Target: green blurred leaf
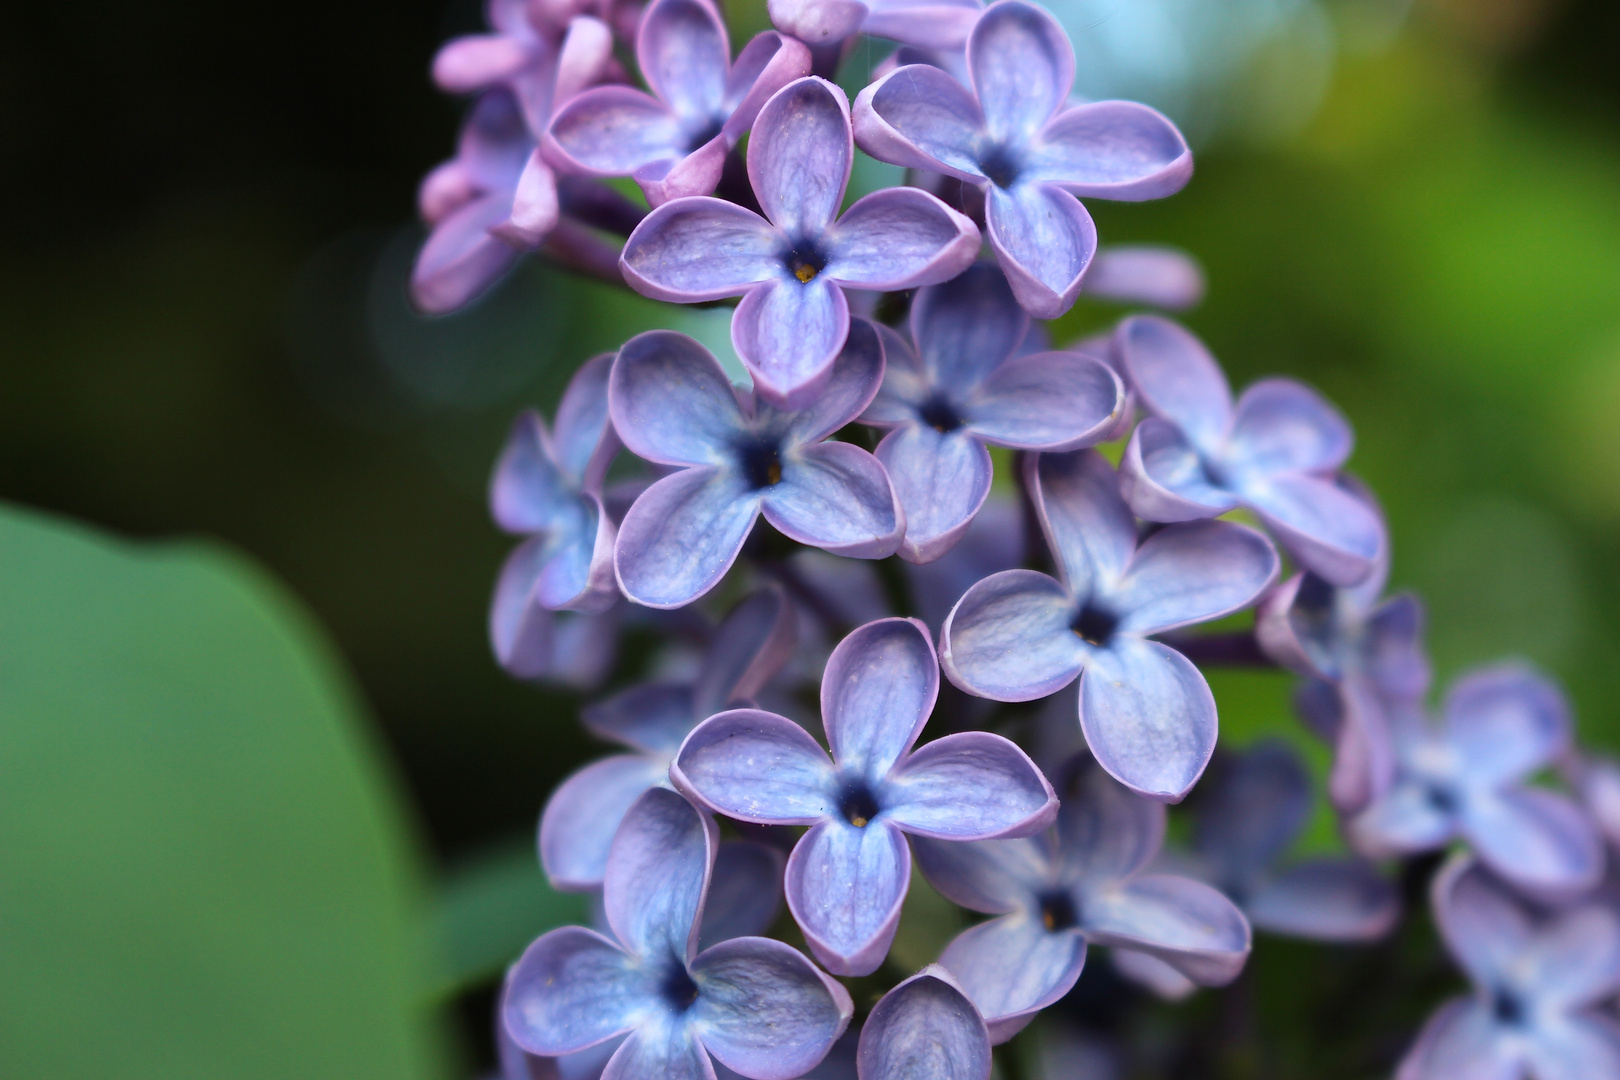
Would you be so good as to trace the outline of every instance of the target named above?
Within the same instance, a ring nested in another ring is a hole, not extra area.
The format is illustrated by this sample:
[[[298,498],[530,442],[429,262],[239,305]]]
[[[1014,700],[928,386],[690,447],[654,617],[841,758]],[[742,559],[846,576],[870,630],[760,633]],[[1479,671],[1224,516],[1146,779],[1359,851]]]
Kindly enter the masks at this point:
[[[395,793],[365,731],[354,695],[323,637],[286,593],[243,559],[202,544],[133,545],[27,511],[0,507],[0,954],[0,1075],[20,1078],[346,1080],[409,1080],[443,1075],[437,1037],[427,1010],[417,858]]]

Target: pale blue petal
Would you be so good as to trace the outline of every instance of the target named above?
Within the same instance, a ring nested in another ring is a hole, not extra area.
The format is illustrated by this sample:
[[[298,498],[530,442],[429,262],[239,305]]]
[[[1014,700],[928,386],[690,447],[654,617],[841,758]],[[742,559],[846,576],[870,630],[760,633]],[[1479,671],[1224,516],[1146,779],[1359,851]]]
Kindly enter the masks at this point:
[[[1262,473],[1293,472],[1325,473],[1338,469],[1349,456],[1353,445],[1353,434],[1343,415],[1314,390],[1292,379],[1264,379],[1249,386],[1237,401],[1225,459],[1244,470]]]
[[[776,93],[761,109],[750,138],[747,165],[752,187],[767,217],[792,240],[817,240],[838,213],[853,162],[853,143],[847,99],[838,87],[814,76],[797,79]]]
[[[876,291],[894,291],[936,284],[954,278],[973,262],[980,248],[979,231],[972,221],[927,192],[912,187],[893,187],[862,197],[828,230],[822,241],[828,260],[823,273],[841,285]]]
[[[735,204],[707,196],[676,198],[654,209],[636,227],[624,246],[620,263],[626,283],[646,296],[678,303],[691,303],[741,294],[757,284],[781,275],[786,238],[764,218]]]
[[[1074,75],[1074,54],[1068,38],[1058,22],[1041,8],[1021,0],[1008,0],[990,6],[975,26],[967,45],[967,60],[972,84],[983,110],[988,133],[999,143],[1022,147],[1068,98]]]
[[[1136,428],[1121,460],[1120,480],[1123,497],[1135,513],[1146,520],[1158,522],[1180,522],[1215,517],[1236,507],[1239,500],[1233,492],[1214,482],[1199,452],[1175,424],[1159,417],[1146,417]]]
[[[696,713],[692,687],[682,684],[651,683],[634,686],[585,707],[581,712],[581,719],[589,730],[600,737],[657,755],[672,756],[700,717]]]
[[[1272,737],[1258,741],[1245,751],[1216,761],[1216,769],[1205,783],[1194,824],[1197,851],[1216,866],[1221,881],[1246,882],[1267,867],[1292,844],[1307,822],[1314,801],[1310,777],[1298,752],[1283,739]]]
[[[781,482],[761,490],[762,510],[770,524],[793,540],[834,553],[861,558],[883,558],[897,550],[906,524],[886,471],[873,455],[847,442],[822,442],[783,454]]]
[[[1136,548],[1135,521],[1120,495],[1116,474],[1105,458],[1091,449],[1066,453],[1040,454],[1026,474],[1039,518],[1056,561],[1065,580],[1078,598],[1085,598],[1110,587],[1124,575]]]
[[[970,909],[991,914],[1003,914],[1020,910],[1031,904],[1052,881],[1052,872],[1043,842],[1032,838],[962,842],[916,837],[911,841],[917,864],[936,890],[954,902]]]
[[[796,613],[780,587],[772,585],[758,589],[739,603],[727,616],[711,639],[691,694],[694,721],[708,717],[740,699],[751,699],[780,669],[792,654],[796,639]],[[683,739],[690,727],[680,732]]]
[[[1529,986],[1541,1002],[1566,1010],[1596,1005],[1620,993],[1620,914],[1598,899],[1571,911],[1561,913],[1539,928],[1529,952]]]
[[[1083,768],[1061,791],[1062,804],[1057,823],[1057,875],[1063,883],[1094,889],[1129,877],[1146,867],[1160,850],[1166,828],[1166,812],[1163,803],[1141,797],[1108,776],[1102,769],[1092,765]]]
[[[686,962],[694,954],[702,909],[719,840],[715,822],[674,791],[654,787],[631,806],[613,840],[604,877],[603,900],[606,919],[619,941],[636,956],[649,960]]]
[[[986,197],[988,238],[1019,302],[1033,316],[1047,320],[1058,316],[1072,307],[1097,246],[1097,233],[1092,218],[1076,198],[1057,186],[1045,183],[1019,183],[1008,189],[991,186]]]
[[[984,445],[961,428],[946,434],[918,422],[897,427],[880,442],[875,454],[889,475],[906,517],[906,533],[900,550],[903,558],[913,562],[928,562],[949,550],[968,527],[991,489],[992,461]]]
[[[662,1011],[646,1020],[625,1041],[604,1068],[601,1080],[713,1080],[715,1075],[710,1058],[684,1018]]]
[[[1031,912],[1019,911],[969,928],[954,939],[940,956],[939,964],[949,970],[985,1019],[992,1042],[1004,1042],[1029,1022],[1037,1012],[1056,1002],[1075,985],[1086,958],[1086,940],[1074,929],[1049,932]]]
[[[1071,107],[1058,114],[1042,128],[1027,153],[1029,178],[1059,183],[1076,196],[1136,201],[1160,198],[1178,192],[1192,176],[1193,158],[1181,134],[1170,120],[1147,106],[1131,101],[1098,101]]]
[[[1029,316],[1020,308],[1002,271],[992,262],[980,261],[947,283],[920,290],[913,300],[909,316],[911,332],[929,383],[958,399],[973,390],[1014,353],[1030,329]]]
[[[1457,681],[1447,693],[1444,705],[1445,731],[1460,756],[1471,781],[1483,783],[1518,780],[1554,761],[1568,747],[1571,731],[1568,704],[1559,689],[1546,678],[1521,664],[1507,663],[1473,671]]]
[[[663,102],[641,91],[623,85],[595,86],[569,101],[553,119],[547,133],[552,155],[562,151],[558,167],[587,175],[627,176],[654,162],[680,160],[689,150],[679,119]],[[673,3],[697,6],[698,0],[664,0],[665,6]]]
[[[727,459],[730,446],[744,429],[745,421],[730,383],[714,356],[693,339],[671,331],[655,330],[632,337],[621,349],[613,365],[608,394],[610,416],[618,435],[632,453],[656,463],[671,465],[717,464]]]
[[[1069,628],[1077,605],[1067,589],[1048,576],[1029,570],[1008,570],[985,579],[966,591],[947,619],[941,634],[940,662],[951,681],[971,694],[1003,701],[1025,701],[1045,697],[1071,682],[1081,670],[1086,648]]]
[[[1302,862],[1256,888],[1243,905],[1252,924],[1258,929],[1285,935],[1329,942],[1360,942],[1374,940],[1389,933],[1400,913],[1400,902],[1393,883],[1364,861],[1352,859],[1322,859]]]
[[[821,684],[821,711],[829,745],[840,768],[877,783],[912,746],[934,707],[939,685],[938,665],[927,629],[915,619],[889,618],[865,624],[843,638],[827,661]]]
[[[834,975],[866,975],[877,969],[885,958],[897,926],[910,875],[910,856],[904,835],[876,818],[864,827],[854,827],[840,818],[815,825],[798,843],[789,859],[784,883],[788,906],[817,959]]]
[[[717,812],[742,820],[774,824],[811,824],[837,812],[837,775],[825,752],[803,728],[787,719],[758,709],[738,709],[717,714],[701,723],[685,741],[671,768],[672,782]]]
[[[1179,324],[1158,316],[1135,316],[1122,322],[1114,338],[1127,379],[1148,411],[1177,425],[1201,453],[1212,454],[1222,446],[1232,421],[1233,408],[1229,386],[1222,371],[1203,343]]]
[[[645,972],[611,941],[596,932],[580,927],[565,927],[546,934],[529,947],[510,974],[501,1009],[507,1031],[520,1048],[532,1054],[553,1057],[585,1049],[631,1029],[654,998],[655,989]]]
[[[1107,597],[1120,621],[1119,631],[1147,635],[1217,618],[1253,604],[1277,576],[1281,561],[1269,540],[1257,531],[1230,522],[1216,521],[1171,525],[1153,534],[1137,551],[1122,581]]]
[[[775,847],[749,840],[730,840],[720,844],[702,918],[698,948],[700,952],[722,941],[764,934],[775,920],[781,905],[785,855]]]
[[[733,563],[757,517],[760,499],[730,473],[712,468],[685,469],[657,482],[639,497],[627,514],[619,532],[615,558],[619,583],[627,598],[649,607],[670,608],[685,606],[714,587]]]
[[[967,398],[963,410],[967,430],[990,443],[1020,449],[1060,451],[1087,446],[1102,441],[1125,406],[1123,388],[1115,374],[1102,362],[1080,354],[1065,352],[1044,352],[1016,357],[1001,366]]]
[[[635,755],[615,755],[587,766],[571,775],[552,792],[545,805],[539,826],[539,848],[542,865],[554,888],[578,891],[599,887],[603,879],[613,838],[627,811],[646,791],[668,780],[667,759]]]
[[[933,66],[918,64],[902,67],[866,87],[857,97],[853,121],[861,148],[876,159],[908,167],[939,171],[959,178],[984,182],[978,163],[984,120],[973,94],[949,74]]]
[[[755,380],[756,393],[795,409],[813,401],[845,343],[850,324],[848,305],[842,290],[823,273],[804,285],[790,277],[769,282],[749,291],[732,315],[731,343]]]
[[[637,37],[637,63],[642,76],[650,88],[684,120],[706,122],[722,118],[726,78],[730,62],[730,50],[725,27],[716,10],[702,0],[654,0],[642,16]]]
[[[1501,1043],[1487,1005],[1475,997],[1449,1001],[1432,1016],[1399,1066],[1396,1080],[1518,1080],[1522,1075],[1521,1063]]]
[[[1326,479],[1296,474],[1260,479],[1244,478],[1239,493],[1301,565],[1336,585],[1347,586],[1356,584],[1373,572],[1384,541],[1384,530],[1376,514],[1361,501]]]
[[[1526,1059],[1537,1080],[1593,1080],[1600,1078],[1620,1077],[1620,1026],[1610,1017],[1597,1012],[1559,1017],[1541,1025],[1526,1049]]]
[[[689,1013],[692,1028],[705,1047],[727,1067],[754,1080],[792,1080],[818,1064],[845,1029],[854,1011],[847,991],[815,968],[801,953],[778,941],[746,936],[721,943],[699,955],[690,970],[700,992]]]
[[[1604,858],[1602,842],[1589,818],[1566,796],[1537,788],[1523,788],[1496,793],[1474,792],[1463,803],[1460,819],[1461,830],[1484,863],[1522,890],[1535,897],[1557,900],[1575,896],[1595,886],[1603,874]]]
[[[1200,671],[1181,654],[1157,642],[1118,638],[1112,647],[1094,651],[1081,682],[1080,718],[1085,737],[1099,763],[1126,786],[1151,797],[1175,802],[1184,797],[1204,770],[1216,741],[1217,719],[1214,699]]]
[[[904,759],[890,775],[881,792],[885,818],[906,831],[942,839],[975,840],[1030,835],[1049,826],[1059,808],[1050,784],[1024,752],[1006,738],[989,732],[971,731],[947,735],[928,743]]]
[[[857,1056],[860,1080],[990,1080],[991,1046],[985,1023],[969,999],[955,986],[929,968],[896,986],[874,1007],[862,1031]]]
[[[1249,924],[1240,911],[1222,893],[1198,881],[1167,875],[1146,875],[1102,891],[1084,893],[1080,915],[1082,929],[1091,943],[1116,945],[1154,955],[1201,985],[1224,985],[1238,976],[1252,945]]]

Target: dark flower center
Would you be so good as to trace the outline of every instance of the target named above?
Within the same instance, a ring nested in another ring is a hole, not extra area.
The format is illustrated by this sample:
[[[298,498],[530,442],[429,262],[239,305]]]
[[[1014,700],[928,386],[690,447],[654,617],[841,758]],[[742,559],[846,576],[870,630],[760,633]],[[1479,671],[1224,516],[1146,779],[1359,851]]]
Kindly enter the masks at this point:
[[[839,811],[850,824],[858,828],[864,828],[882,809],[870,789],[865,783],[857,781],[846,785],[839,802]]]
[[[1067,890],[1054,890],[1043,895],[1040,900],[1040,908],[1042,924],[1047,931],[1055,932],[1069,929],[1079,925],[1079,914],[1073,897]]]
[[[1435,811],[1446,814],[1455,813],[1458,807],[1458,802],[1456,794],[1451,788],[1440,784],[1431,783],[1427,787],[1424,794],[1427,805]]]
[[[688,152],[696,151],[720,134],[723,128],[723,119],[719,117],[712,117],[703,126],[692,131],[689,136],[687,147]]]
[[[775,439],[759,438],[737,446],[738,461],[745,481],[751,490],[758,490],[775,485],[781,481],[782,473],[779,442]]]
[[[1492,993],[1491,1002],[1492,1015],[1498,1023],[1507,1026],[1520,1026],[1525,1022],[1527,1010],[1522,999],[1512,991],[1499,987]]]
[[[962,419],[952,404],[941,394],[936,393],[919,408],[918,412],[922,421],[941,433],[948,433],[962,426]]]
[[[979,170],[993,183],[1004,190],[1011,187],[1017,180],[1021,170],[1018,163],[1005,147],[998,146],[992,149],[979,159]]]
[[[1071,629],[1076,635],[1089,644],[1100,647],[1108,644],[1119,623],[1119,617],[1107,609],[1089,601],[1083,605],[1071,624]]]
[[[785,263],[790,272],[800,283],[809,283],[824,269],[828,261],[826,256],[814,242],[805,241],[796,245],[786,254]]]
[[[695,1002],[700,990],[683,963],[672,963],[660,987],[660,993],[666,1003],[677,1012],[684,1012]]]
[[[1227,475],[1227,471],[1220,464],[1200,455],[1199,460],[1199,468],[1203,481],[1209,486],[1221,490],[1229,489],[1232,485],[1231,478]]]

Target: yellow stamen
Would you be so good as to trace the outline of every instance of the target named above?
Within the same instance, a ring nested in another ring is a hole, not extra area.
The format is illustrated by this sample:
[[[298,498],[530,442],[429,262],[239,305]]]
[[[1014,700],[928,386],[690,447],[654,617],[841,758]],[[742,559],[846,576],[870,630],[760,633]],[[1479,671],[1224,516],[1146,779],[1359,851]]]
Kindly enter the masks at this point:
[[[796,263],[793,269],[794,276],[802,283],[809,283],[817,274],[817,269],[809,263],[800,261]]]

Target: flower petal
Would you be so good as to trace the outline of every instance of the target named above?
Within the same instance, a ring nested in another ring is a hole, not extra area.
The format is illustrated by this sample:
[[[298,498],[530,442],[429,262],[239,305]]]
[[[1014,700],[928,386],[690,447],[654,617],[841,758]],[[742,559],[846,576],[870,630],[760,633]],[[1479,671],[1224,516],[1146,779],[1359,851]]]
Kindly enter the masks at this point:
[[[1021,449],[1060,451],[1094,445],[1108,433],[1125,405],[1123,386],[1109,366],[1091,357],[1071,352],[1043,352],[1019,356],[1005,363],[969,396],[963,411],[969,431],[991,443]]]
[[[1046,778],[1022,750],[1002,736],[980,730],[947,735],[928,743],[904,759],[890,775],[881,796],[886,818],[908,832],[949,840],[977,840],[1030,835],[1049,826],[1059,810],[1057,800]]]
[[[1150,954],[1129,949],[1115,947],[1110,950],[1109,959],[1116,972],[1123,977],[1144,987],[1163,1000],[1175,1002],[1184,1000],[1198,990],[1198,985],[1161,959]]]
[[[491,233],[522,251],[530,251],[540,246],[558,223],[559,207],[556,178],[550,166],[537,147],[530,154],[513,193],[512,210],[507,220],[491,227]]]
[[[1162,198],[1181,190],[1193,174],[1193,157],[1181,133],[1169,119],[1150,107],[1132,101],[1098,101],[1067,108],[1043,126],[1029,152],[1030,179],[1056,182],[1076,196],[1135,201]]]
[[[1238,399],[1225,458],[1246,469],[1261,473],[1296,472],[1330,472],[1339,468],[1349,456],[1353,445],[1353,433],[1343,415],[1311,388],[1288,378],[1263,379],[1249,386]]]
[[[726,77],[730,63],[730,50],[726,29],[716,10],[702,0],[654,0],[641,17],[636,46],[638,68],[650,89],[683,121],[710,121],[722,114]]]
[[[1014,354],[1030,330],[1030,320],[1016,300],[1004,274],[993,262],[979,261],[951,280],[918,291],[910,307],[910,329],[925,376],[932,388],[944,390],[954,398],[964,397]]]
[[[953,902],[972,910],[993,914],[1003,914],[1020,910],[1050,883],[1051,874],[1043,845],[1039,840],[1029,838],[967,842],[938,840],[919,835],[911,841],[918,865],[935,889]]]
[[[876,191],[855,202],[826,233],[823,240],[828,259],[824,274],[841,285],[875,291],[894,291],[936,284],[956,277],[975,260],[981,244],[978,228],[969,218],[947,206],[935,196],[920,189],[901,186]]]
[[[1558,915],[1550,922],[1539,928],[1531,947],[1532,987],[1542,1002],[1570,1010],[1598,1004],[1620,992],[1620,916],[1611,908],[1598,901]]]
[[[1395,1080],[1515,1080],[1523,1074],[1517,1056],[1504,1052],[1497,1035],[1497,1027],[1483,1003],[1475,997],[1453,999],[1441,1007],[1430,1019],[1399,1065]]]
[[[450,94],[471,93],[491,86],[516,74],[536,61],[535,49],[527,43],[505,34],[475,34],[454,38],[444,44],[434,56],[432,64],[432,78],[439,88]]]
[[[690,969],[700,993],[691,1010],[692,1027],[704,1045],[725,1066],[753,1080],[792,1080],[818,1064],[847,1026],[854,1010],[848,994],[841,985],[815,968],[803,955],[784,943],[759,937],[742,937],[723,942],[700,954]]]
[[[882,964],[894,935],[909,882],[911,857],[903,834],[877,819],[864,827],[855,827],[838,818],[817,824],[799,840],[788,861],[784,885],[789,907],[814,955],[832,974],[857,976],[871,973]]]
[[[1455,817],[1434,805],[1426,786],[1413,780],[1403,780],[1396,783],[1385,796],[1370,804],[1346,822],[1346,833],[1355,849],[1371,858],[1409,854],[1436,849],[1456,834]]]
[[[1176,424],[1201,453],[1211,454],[1221,446],[1232,420],[1233,407],[1229,387],[1219,366],[1202,342],[1176,322],[1157,316],[1134,316],[1123,321],[1115,332],[1114,344],[1129,382],[1147,410]]]
[[[1248,898],[1244,910],[1256,929],[1321,941],[1348,942],[1370,941],[1384,936],[1393,926],[1400,913],[1400,903],[1393,884],[1369,864],[1357,859],[1321,859],[1301,863],[1257,888]]]
[[[1156,245],[1109,245],[1098,250],[1083,287],[1083,293],[1094,298],[1129,304],[1142,304],[1174,311],[1185,310],[1199,305],[1205,293],[1205,278],[1199,263],[1186,253],[1176,248]]]
[[[1432,675],[1424,644],[1425,616],[1422,601],[1410,594],[1401,594],[1390,598],[1375,608],[1365,622],[1363,654],[1367,674],[1381,691],[1402,700],[1417,700],[1425,697]]]
[[[534,410],[525,410],[515,420],[491,480],[489,507],[496,524],[505,531],[516,533],[535,533],[550,527],[555,519],[573,509],[575,496],[569,479],[552,460],[552,449],[544,421]]]
[[[522,679],[536,679],[551,674],[556,631],[554,614],[535,601],[533,593],[533,582],[537,572],[531,559],[518,560],[518,554],[537,555],[544,549],[541,543],[532,541],[518,547],[503,566],[492,601],[488,625],[489,639],[498,662],[509,674]]]
[[[672,757],[698,719],[692,686],[683,684],[649,683],[630,687],[603,700],[589,704],[581,712],[581,718],[586,727],[596,736],[657,755]]]
[[[1086,938],[1072,930],[1048,932],[1031,913],[1020,911],[970,927],[951,941],[938,960],[957,980],[960,987],[983,1016],[993,1043],[1004,1042],[1031,1021],[1037,1012],[1055,1003],[1075,985],[1086,958]]]
[[[783,236],[758,214],[729,202],[704,195],[671,200],[651,211],[633,230],[621,254],[620,265],[626,283],[645,296],[678,303],[692,303],[742,294],[756,284],[770,280],[782,273]]]
[[[736,938],[764,934],[775,920],[781,905],[785,858],[782,852],[770,845],[748,840],[729,840],[719,846],[710,888],[705,902],[698,947],[700,952],[720,942]]]
[[[1033,316],[1044,319],[1055,318],[1072,307],[1097,247],[1096,228],[1089,214],[1077,199],[1056,185],[1035,182],[1017,184],[1007,189],[991,186],[986,195],[988,239],[1021,305]],[[1005,3],[1016,3],[1020,0],[1001,0]]]
[[[810,73],[812,62],[810,53],[804,42],[774,31],[765,31],[752,38],[738,55],[730,70],[725,91],[725,109],[729,114],[722,131],[733,144],[753,126],[760,110],[768,99],[787,84]]]
[[[818,394],[847,338],[850,322],[848,304],[842,290],[823,274],[804,285],[794,280],[769,282],[748,292],[732,314],[731,335],[733,346],[754,379],[756,394],[794,410],[809,405]]]
[[[713,589],[733,563],[757,517],[760,500],[728,472],[713,468],[684,469],[658,481],[639,497],[624,518],[615,552],[615,565],[620,587],[628,599],[648,607],[671,608],[684,606]]]
[[[962,50],[973,27],[983,10],[979,0],[875,0],[871,11],[861,29],[866,36],[883,38],[924,50]]]
[[[780,669],[792,653],[796,636],[796,613],[780,587],[772,585],[758,589],[738,604],[720,625],[709,644],[692,693],[695,720],[705,718],[739,699],[752,698]]]
[[[1508,663],[1477,670],[1458,680],[1447,693],[1444,705],[1446,733],[1462,759],[1470,779],[1483,783],[1517,780],[1554,761],[1569,746],[1571,727],[1568,706],[1561,691],[1547,679],[1522,664]]]
[[[768,0],[767,10],[773,25],[783,32],[812,45],[830,45],[841,41],[857,32],[868,12],[868,6],[855,0]]]
[[[838,214],[853,163],[853,142],[848,102],[841,89],[823,79],[808,75],[789,84],[770,98],[760,110],[750,138],[747,165],[750,182],[767,218],[791,238],[815,241]]]
[[[1222,514],[1238,505],[1237,497],[1224,487],[1213,484],[1201,455],[1181,430],[1169,421],[1156,417],[1146,417],[1136,428],[1122,458],[1120,468],[1120,487],[1126,502],[1137,515],[1154,522],[1178,522],[1199,520]]]
[[[558,406],[552,447],[557,463],[585,490],[599,490],[602,476],[619,444],[609,416],[608,389],[615,354],[598,354],[583,364],[571,379]]]
[[[1136,552],[1127,572],[1109,598],[1120,618],[1119,630],[1146,635],[1214,619],[1251,605],[1275,579],[1281,563],[1275,549],[1265,535],[1233,522],[1215,521],[1171,525],[1153,534]]]
[[[1285,741],[1274,737],[1260,740],[1241,753],[1220,760],[1202,792],[1194,827],[1196,850],[1218,868],[1220,880],[1246,881],[1265,869],[1292,844],[1306,824],[1314,802],[1309,774],[1298,752]]]
[[[601,1080],[643,1080],[654,1077],[664,1080],[715,1080],[716,1074],[708,1054],[684,1018],[655,1012],[619,1047],[602,1072]]]
[[[930,381],[909,340],[890,327],[876,323],[876,329],[884,354],[884,375],[881,388],[868,407],[859,418],[859,422],[882,427],[889,427],[914,420],[919,409],[933,395]],[[926,290],[919,290],[917,297],[921,297]],[[918,301],[913,298],[913,312]]]
[[[1117,945],[1156,956],[1201,985],[1224,985],[1238,976],[1251,948],[1250,926],[1240,911],[1222,893],[1198,881],[1169,875],[1145,875],[1105,890],[1084,894],[1081,927],[1092,943]]]
[[[1591,1078],[1620,1076],[1620,1026],[1611,1018],[1600,1013],[1586,1013],[1560,1017],[1540,1027],[1526,1048],[1527,1064],[1537,1080],[1585,1080]]]
[[[1451,954],[1478,985],[1493,986],[1520,963],[1535,933],[1528,913],[1474,859],[1461,854],[1453,856],[1433,879],[1431,890],[1436,924]]]
[[[1086,766],[1066,784],[1057,823],[1059,881],[1093,888],[1130,877],[1148,865],[1159,852],[1166,828],[1166,811],[1163,803],[1139,796],[1110,777],[1104,770],[1092,764]]]
[[[438,222],[416,258],[410,281],[410,298],[417,308],[428,314],[445,314],[467,305],[494,285],[518,259],[519,252],[503,240],[491,235],[489,230],[511,217],[512,191],[497,191],[470,201]]]
[[[791,539],[834,553],[860,558],[883,558],[897,550],[906,522],[886,472],[872,455],[849,443],[824,441],[783,456],[781,482],[762,490],[762,510],[770,524]]]
[[[1049,546],[1064,580],[1076,597],[1087,597],[1118,582],[1124,575],[1136,550],[1136,523],[1120,495],[1117,475],[1104,457],[1092,449],[1063,453],[1044,453],[1027,460],[1024,476]]]
[[[968,997],[932,966],[894,987],[873,1008],[861,1033],[857,1057],[860,1080],[909,1080],[926,1077],[930,1080],[989,1080],[991,1073],[991,1042],[984,1022]]]
[[[603,899],[605,918],[620,942],[635,956],[688,962],[695,952],[701,916],[719,840],[716,822],[677,793],[657,786],[640,797],[627,812],[611,846],[604,876]]]
[[[983,444],[964,431],[941,433],[926,424],[909,424],[894,428],[879,444],[875,455],[888,474],[905,515],[906,531],[900,550],[903,559],[918,563],[930,562],[950,549],[967,529],[989,493],[992,479],[991,457]]]
[[[972,84],[984,114],[987,130],[995,142],[1023,146],[1066,100],[1074,82],[1074,52],[1065,32],[1051,14],[1034,5],[1017,0],[1003,0],[990,6],[975,25],[967,44],[967,62]]]
[[[1241,494],[1283,545],[1293,553],[1300,564],[1337,586],[1352,586],[1372,573],[1385,537],[1377,516],[1366,505],[1330,481],[1307,475],[1283,475],[1243,485]]]
[[[892,618],[871,621],[848,634],[835,648],[828,660],[821,681],[821,711],[829,745],[839,766],[873,782],[882,779],[912,746],[934,707],[939,685],[938,665],[927,629],[916,619]]]
[[[1566,796],[1536,788],[1524,788],[1491,794],[1475,793],[1464,802],[1460,826],[1482,861],[1528,895],[1551,900],[1567,899],[1595,886],[1603,874],[1604,858],[1602,842],[1587,816]]]
[[[604,877],[611,843],[627,811],[646,791],[669,780],[666,761],[638,754],[621,754],[597,761],[572,774],[552,792],[541,815],[538,842],[541,862],[552,885],[560,890],[583,891],[599,887]]]
[[[911,168],[935,171],[970,182],[986,183],[978,162],[977,149],[983,138],[983,118],[976,100],[967,88],[943,70],[926,64],[914,64],[896,69],[863,89],[856,99],[853,118],[855,132],[861,148],[875,159]]]
[[[594,86],[571,100],[555,115],[546,134],[546,148],[562,170],[588,176],[626,176],[653,162],[678,160],[690,152],[678,117],[660,100],[640,90],[620,85]],[[663,7],[675,4],[697,7],[700,0],[663,0]]]
[[[1075,679],[1082,666],[1085,648],[1069,628],[1076,604],[1068,590],[1054,579],[1034,571],[1016,569],[994,574],[968,589],[950,613],[941,632],[940,662],[951,682],[971,694],[1000,701],[1030,701],[1050,695]]]
[[[704,347],[686,335],[664,330],[654,330],[633,337],[620,349],[609,380],[609,413],[619,437],[632,453],[656,463],[672,465],[717,464],[728,459],[730,446],[744,427],[744,419],[730,383],[720,365]]]
[[[579,927],[565,927],[549,932],[530,945],[509,975],[501,1008],[505,1029],[520,1048],[533,1054],[551,1057],[586,1049],[631,1029],[652,999],[655,990],[644,972],[614,943],[594,931]]]
[[[1149,797],[1179,802],[1197,781],[1209,759],[1216,741],[1217,719],[1214,699],[1200,671],[1180,653],[1157,642],[1120,638],[1118,645],[1094,651],[1081,681],[1080,715],[1082,730],[1099,763],[1121,783]]]
[[[812,824],[836,812],[837,775],[825,752],[802,727],[778,715],[755,709],[735,709],[714,715],[697,726],[683,744],[669,772],[674,785],[717,812],[740,820],[771,824]]]
[[[817,392],[813,402],[794,412],[787,424],[787,440],[799,444],[818,442],[850,423],[870,405],[882,386],[886,370],[883,339],[876,324],[860,317],[850,320],[848,337],[833,363],[826,381]],[[770,403],[761,401],[756,405],[756,416],[762,419],[776,407]]]

